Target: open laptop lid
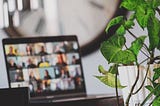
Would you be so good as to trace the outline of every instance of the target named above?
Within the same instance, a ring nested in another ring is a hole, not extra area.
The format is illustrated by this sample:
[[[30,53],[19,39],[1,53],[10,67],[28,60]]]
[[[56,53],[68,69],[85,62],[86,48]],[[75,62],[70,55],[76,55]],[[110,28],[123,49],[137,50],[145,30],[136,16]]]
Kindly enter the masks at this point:
[[[67,35],[63,36],[53,36],[39,37],[17,38],[7,38],[3,39],[3,45],[6,64],[7,69],[9,86],[12,88],[19,87],[29,87],[31,99],[34,98],[48,98],[53,96],[56,97],[66,96],[69,95],[69,96],[82,94],[86,96],[86,89],[81,60],[80,50],[77,37],[75,35],[65,36]]]

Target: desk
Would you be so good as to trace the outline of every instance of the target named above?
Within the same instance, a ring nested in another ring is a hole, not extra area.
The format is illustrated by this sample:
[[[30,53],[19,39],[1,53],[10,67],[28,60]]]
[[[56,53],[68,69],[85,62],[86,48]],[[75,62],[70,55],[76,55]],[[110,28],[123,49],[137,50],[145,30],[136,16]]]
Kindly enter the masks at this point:
[[[1,103],[6,105],[7,106],[38,106],[117,106],[117,101],[115,95],[111,94],[103,95],[90,95],[86,97],[73,98],[72,100],[68,99],[55,100],[51,102],[50,103],[41,101],[41,104],[39,101],[37,102],[28,103],[28,88],[13,88],[11,89],[8,88],[4,89],[0,89],[0,97]],[[120,95],[119,100],[121,105],[119,106],[124,106],[123,99]]]
[[[60,102],[46,103],[29,103],[29,106],[117,106],[116,97],[102,97],[98,98],[90,98],[77,100],[69,101]],[[120,106],[124,106],[123,99],[124,98],[120,97],[119,96]]]

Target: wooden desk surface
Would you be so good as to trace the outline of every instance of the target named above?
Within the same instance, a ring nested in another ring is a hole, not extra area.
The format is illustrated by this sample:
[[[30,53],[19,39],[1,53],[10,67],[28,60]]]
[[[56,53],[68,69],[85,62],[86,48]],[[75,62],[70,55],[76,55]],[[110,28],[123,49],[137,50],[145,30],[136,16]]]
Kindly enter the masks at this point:
[[[92,98],[82,99],[70,101],[57,102],[43,103],[29,103],[29,106],[117,106],[117,101],[115,96],[113,97],[106,97]],[[122,97],[119,97],[120,106],[124,106],[123,99]]]

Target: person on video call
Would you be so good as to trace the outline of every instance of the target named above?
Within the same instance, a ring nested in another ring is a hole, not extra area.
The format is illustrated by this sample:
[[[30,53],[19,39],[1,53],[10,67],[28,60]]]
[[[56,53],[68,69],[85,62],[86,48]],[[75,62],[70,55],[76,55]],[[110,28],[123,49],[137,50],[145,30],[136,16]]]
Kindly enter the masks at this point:
[[[36,64],[35,65],[33,61],[30,57],[28,60],[28,64],[27,68],[36,68],[37,67]]]
[[[27,45],[26,48],[26,55],[33,55],[33,51],[31,46],[29,45]]]
[[[39,53],[37,54],[43,56],[44,55],[48,55],[48,53],[46,51],[44,46],[41,46],[41,49]]]
[[[65,58],[67,57],[63,54],[61,53],[57,55],[57,61],[56,66],[66,66],[67,64],[64,59]]]
[[[45,71],[44,80],[48,80],[52,78],[51,77],[47,69]]]
[[[64,69],[66,68],[63,68],[60,70],[61,78],[69,78],[70,76],[69,71],[67,70]]]
[[[72,57],[72,62],[70,63],[74,64],[78,64],[79,62],[79,58],[78,60],[74,54]]]
[[[48,62],[45,56],[41,56],[41,59],[38,63],[38,67],[49,67],[50,66],[49,61]]]
[[[33,72],[33,70],[31,70],[29,74],[29,84],[30,86],[29,87],[31,91],[32,92],[33,92],[37,91],[38,87],[38,83],[37,85],[38,81],[35,76]]]
[[[9,49],[9,54],[8,52],[7,56],[16,56],[16,54],[15,54],[13,46],[10,46]]]
[[[56,76],[59,77],[61,76],[61,71],[63,67],[67,65],[68,64],[64,61],[63,57],[64,59],[64,55],[60,53],[60,54],[57,55],[57,60],[56,64],[57,68],[58,72],[57,70],[58,74],[57,72]]]
[[[16,70],[18,68],[16,64],[12,58],[10,59],[9,60],[7,64],[10,70]]]
[[[23,74],[22,70],[18,69],[16,71],[15,77],[15,81],[19,82],[24,81]]]
[[[82,84],[81,73],[79,73],[78,68],[79,67],[75,67],[75,72],[76,72],[74,77],[73,78],[76,89],[78,89],[82,88]]]
[[[49,81],[50,82],[49,80],[51,79],[51,75],[49,73],[47,69],[44,71],[44,75],[45,74],[43,79],[44,79],[43,83],[44,83],[45,88],[48,88],[50,85]]]

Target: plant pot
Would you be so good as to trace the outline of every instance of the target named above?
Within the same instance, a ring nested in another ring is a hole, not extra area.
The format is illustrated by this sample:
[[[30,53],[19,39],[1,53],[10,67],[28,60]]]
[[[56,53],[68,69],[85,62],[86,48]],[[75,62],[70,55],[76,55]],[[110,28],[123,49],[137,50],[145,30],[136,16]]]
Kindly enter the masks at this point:
[[[126,87],[122,89],[122,93],[124,101],[124,103],[125,103],[132,86],[136,79],[137,73],[137,66],[120,66],[118,69],[119,73],[119,77],[120,81],[123,86],[127,86]],[[147,78],[141,90],[136,94],[131,97],[129,104],[129,106],[139,106],[139,105],[145,98],[149,93],[149,89],[148,91],[145,87],[146,85],[150,85],[151,83]],[[143,81],[148,66],[147,65],[145,66],[140,66],[140,74],[139,79],[137,83],[133,92],[137,90],[141,85]],[[150,67],[147,77],[152,78],[153,74],[154,74],[153,69],[157,67],[160,67],[160,65],[154,64],[155,65],[150,65]],[[146,106],[148,106],[147,104],[149,104],[153,99],[153,97],[151,97],[149,101],[146,103]]]

